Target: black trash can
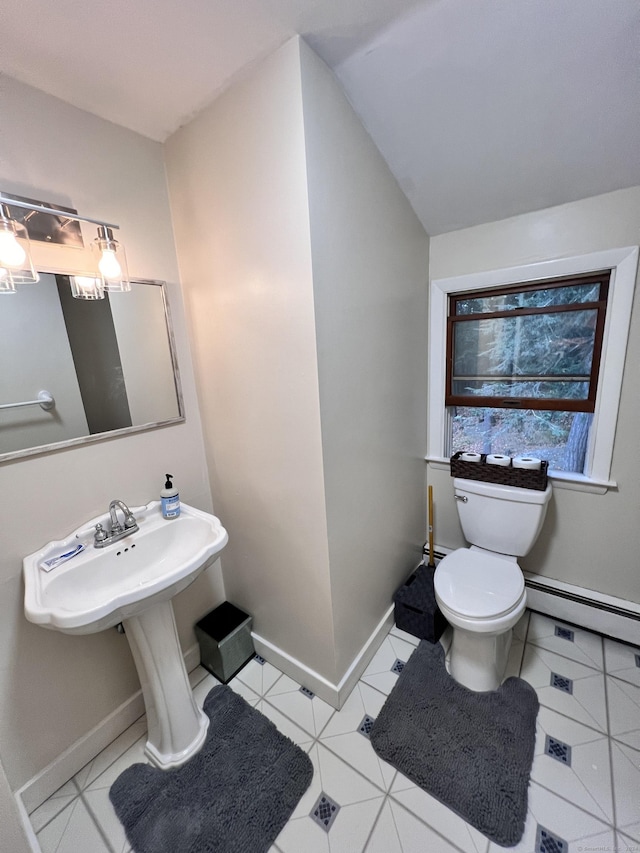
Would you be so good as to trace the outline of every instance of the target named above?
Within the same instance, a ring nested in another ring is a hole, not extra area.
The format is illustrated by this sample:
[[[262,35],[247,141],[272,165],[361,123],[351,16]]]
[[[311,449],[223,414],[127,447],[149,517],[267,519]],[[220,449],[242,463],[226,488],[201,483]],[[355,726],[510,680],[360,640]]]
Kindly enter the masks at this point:
[[[434,588],[434,577],[435,569],[422,564],[397,591],[393,597],[396,627],[419,638],[434,643],[438,641],[448,624],[437,605]]]
[[[224,602],[209,613],[195,625],[195,632],[200,648],[201,664],[219,680],[226,684],[250,660],[256,655],[251,634],[252,617],[229,602]]]

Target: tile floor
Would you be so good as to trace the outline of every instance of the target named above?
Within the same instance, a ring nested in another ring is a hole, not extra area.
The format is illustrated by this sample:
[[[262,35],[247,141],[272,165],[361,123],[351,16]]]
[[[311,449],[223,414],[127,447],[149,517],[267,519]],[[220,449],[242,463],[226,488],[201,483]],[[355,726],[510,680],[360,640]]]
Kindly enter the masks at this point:
[[[540,699],[535,756],[529,792],[529,813],[523,839],[514,850],[523,853],[570,853],[640,851],[640,650],[534,613],[527,613],[515,629],[508,674],[522,676],[534,686]],[[386,638],[343,708],[338,712],[265,661],[253,659],[230,685],[274,722],[279,729],[308,752],[316,769],[312,783],[269,853],[493,853],[501,849],[376,756],[366,735],[418,640],[394,627]],[[30,816],[43,853],[129,853],[130,848],[108,799],[109,786],[127,765],[144,760],[145,720],[141,718]],[[199,705],[217,681],[200,667],[191,675],[194,694]]]

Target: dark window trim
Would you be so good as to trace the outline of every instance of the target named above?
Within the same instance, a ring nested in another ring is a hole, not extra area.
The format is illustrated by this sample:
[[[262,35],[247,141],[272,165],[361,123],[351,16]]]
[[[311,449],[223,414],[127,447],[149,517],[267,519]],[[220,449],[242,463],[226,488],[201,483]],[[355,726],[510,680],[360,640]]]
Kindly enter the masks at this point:
[[[449,311],[447,322],[445,406],[450,407],[456,406],[568,411],[594,413],[604,331],[611,269],[582,276],[572,276],[474,291],[456,292],[449,295]],[[596,310],[597,314],[591,370],[589,377],[589,393],[585,399],[577,400],[562,398],[511,397],[459,395],[453,393],[453,345],[455,323],[464,321],[556,313],[564,313],[578,310]],[[534,307],[456,315],[455,311],[457,302],[472,298],[478,299],[538,290],[584,284],[600,284],[599,297],[597,301],[542,307]]]

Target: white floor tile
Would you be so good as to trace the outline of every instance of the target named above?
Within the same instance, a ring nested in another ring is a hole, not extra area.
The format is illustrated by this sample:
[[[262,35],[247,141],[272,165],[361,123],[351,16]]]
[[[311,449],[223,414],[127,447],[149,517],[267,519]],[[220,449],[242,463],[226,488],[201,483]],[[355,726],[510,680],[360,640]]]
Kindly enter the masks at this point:
[[[138,720],[117,738],[79,772],[73,779],[82,791],[93,782],[132,747],[142,739],[143,748],[146,741],[146,735],[147,729],[146,716]]]
[[[567,843],[566,853],[578,853],[579,848],[631,850],[640,846],[640,667],[636,666],[637,649],[609,640],[603,641],[607,678],[597,672],[599,636],[527,612],[515,628],[508,674],[519,674],[535,686],[541,702],[525,835],[514,853],[534,853],[538,824]],[[397,659],[406,663],[420,640],[394,627],[381,645],[362,678],[339,713],[317,697],[310,699],[299,691],[299,685],[271,665],[251,661],[228,685],[274,722],[278,729],[309,753],[315,768],[313,782],[269,853],[469,853],[497,853],[502,850],[375,755],[369,740],[357,731],[365,715],[375,720],[398,676],[390,671]],[[108,798],[109,787],[126,767],[145,760],[146,721],[143,717],[31,815],[44,853],[122,853],[132,853]],[[322,791],[341,807],[328,833],[308,816]],[[199,706],[217,681],[200,666],[189,675]],[[571,748],[571,767],[545,754],[545,735]],[[573,695],[564,693],[550,686],[551,672],[573,680]],[[574,643],[555,635],[555,625],[574,631]],[[606,723],[613,738],[609,752]],[[611,827],[615,805],[617,831]],[[78,797],[76,785],[82,789],[84,800]]]
[[[383,805],[365,849],[366,853],[404,853],[391,808],[391,803],[388,799]]]
[[[109,799],[109,788],[104,787],[85,791],[83,795],[88,809],[117,853],[121,853],[127,849],[129,845],[126,839],[125,830],[117,816]]]
[[[537,853],[562,849],[563,853],[576,853],[591,850],[615,851],[615,839],[613,830],[601,821],[542,788],[533,782],[529,788],[529,808],[523,837],[519,844],[508,849],[516,853]],[[563,841],[568,846],[559,848],[550,843],[542,847],[535,845],[538,826],[551,833],[558,839]],[[505,848],[492,843],[488,846],[490,853],[504,853]]]
[[[408,662],[410,656],[415,649],[413,644],[390,634],[385,639],[369,664],[362,677],[362,681],[386,694],[390,693],[395,685],[398,675],[391,671],[396,661]]]
[[[197,667],[188,674],[189,682],[192,690],[205,678],[210,674],[202,665],[198,665]]]
[[[255,692],[258,696],[263,697],[266,693],[281,676],[281,671],[266,661],[262,665],[254,658],[244,667],[236,677]]]
[[[598,635],[577,627],[538,613],[531,613],[527,636],[527,642],[586,665],[602,670],[603,664],[602,638]],[[568,639],[563,635],[571,635],[573,639]]]
[[[623,680],[628,681],[640,688],[640,648],[631,646],[608,638],[604,638],[604,650],[605,662],[607,674]]]
[[[584,724],[606,732],[607,721],[603,674],[587,666],[539,647],[527,644],[522,663],[521,676],[535,688],[541,705],[552,709]],[[551,686],[552,673],[572,681],[572,693],[570,694]]]
[[[612,742],[611,756],[613,769],[614,791],[618,829],[640,843],[640,752],[620,743]]]
[[[638,845],[637,840],[623,833],[619,832],[617,834],[617,844],[616,853],[638,853]]]
[[[73,802],[37,835],[42,853],[97,853],[110,853],[109,849],[105,843],[83,802],[78,798]]]
[[[192,692],[195,702],[199,709],[202,709],[205,700],[210,691],[216,686],[220,685],[220,683],[214,676],[209,673],[207,673],[205,677],[197,683]]]
[[[336,710],[317,696],[311,698],[301,691],[299,683],[283,674],[265,694],[267,701],[313,736],[318,736]]]
[[[605,735],[597,732],[547,708],[541,707],[538,715],[535,753],[531,777],[536,782],[596,816],[607,823],[613,822],[612,784],[610,771],[609,740]],[[568,747],[567,754],[568,764],[545,753],[546,736]]]
[[[79,794],[78,787],[71,781],[64,785],[53,794],[40,806],[30,814],[30,821],[35,831],[39,831],[74,800]]]
[[[366,849],[366,853],[459,853],[459,849],[455,847],[444,837],[418,819],[415,815],[393,800],[388,800],[385,805]]]
[[[640,688],[630,683],[611,677],[607,677],[606,682],[609,713],[609,730],[612,737],[640,750]]]
[[[359,682],[340,712],[334,714],[322,733],[320,742],[355,768],[367,778],[383,790],[387,791],[396,773],[395,768],[377,756],[368,737],[360,732],[359,728],[365,716],[375,720],[379,713],[386,698],[383,694],[363,682]]]
[[[149,763],[146,758],[144,751],[147,739],[146,734],[134,744],[117,759],[106,768],[106,770],[86,785],[84,790],[94,790],[102,788],[110,788],[121,773],[130,766],[136,763]]]
[[[256,704],[256,709],[273,722],[277,729],[296,744],[307,752],[314,741],[308,732],[301,728],[268,702],[261,699]]]
[[[414,647],[418,645],[421,639],[399,628],[394,624],[390,632],[390,636],[396,637],[414,646]]]
[[[393,800],[399,803],[417,817],[423,821],[465,853],[484,853],[488,845],[488,841],[485,836],[465,821],[450,809],[404,776],[398,772],[390,791]]]

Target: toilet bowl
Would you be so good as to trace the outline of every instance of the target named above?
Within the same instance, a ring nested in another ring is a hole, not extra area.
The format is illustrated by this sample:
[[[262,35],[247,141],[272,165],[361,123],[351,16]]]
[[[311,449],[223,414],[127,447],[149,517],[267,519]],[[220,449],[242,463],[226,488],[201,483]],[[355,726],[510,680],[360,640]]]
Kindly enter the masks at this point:
[[[489,553],[473,547],[469,549],[459,549],[442,559],[437,568],[434,580],[435,593],[439,608],[454,630],[449,665],[450,673],[457,682],[475,691],[488,691],[496,689],[501,683],[506,667],[511,644],[512,629],[526,609],[526,594],[523,575],[515,559]]]
[[[551,495],[551,485],[540,491],[456,478],[454,482],[454,491],[463,532],[471,547],[458,549],[442,559],[436,569],[434,580],[435,597],[441,611],[453,629],[449,666],[451,677],[474,692],[496,690],[503,680],[510,650],[513,628],[525,611],[526,599],[524,577],[516,558],[528,553],[540,532]]]

